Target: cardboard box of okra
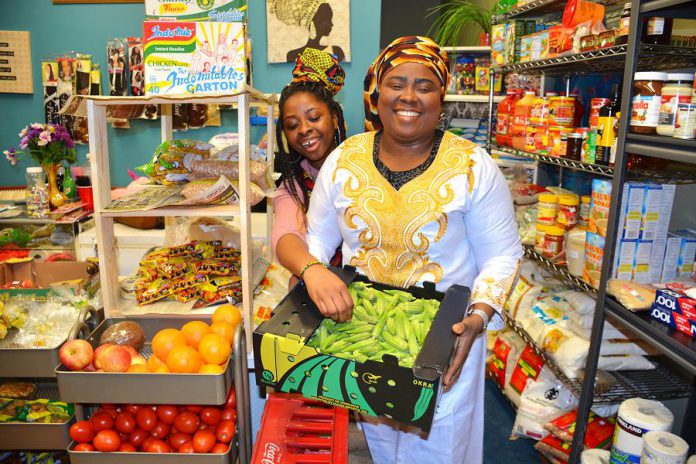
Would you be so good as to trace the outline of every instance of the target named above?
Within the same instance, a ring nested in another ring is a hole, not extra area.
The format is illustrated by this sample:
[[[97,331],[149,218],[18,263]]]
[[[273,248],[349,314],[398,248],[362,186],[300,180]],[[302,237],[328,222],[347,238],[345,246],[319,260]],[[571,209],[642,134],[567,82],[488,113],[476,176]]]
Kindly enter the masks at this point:
[[[448,366],[456,338],[450,327],[462,319],[470,299],[470,289],[455,284],[444,293],[436,291],[433,284],[402,289],[371,282],[348,267],[342,269],[330,268],[349,286],[355,305],[352,320],[348,323],[336,323],[322,316],[309,297],[305,287],[298,284],[275,308],[270,319],[259,326],[253,333],[254,360],[257,384],[273,387],[278,391],[295,393],[372,416],[385,416],[399,422],[415,426],[426,432],[430,430],[437,400],[441,392],[441,376]]]

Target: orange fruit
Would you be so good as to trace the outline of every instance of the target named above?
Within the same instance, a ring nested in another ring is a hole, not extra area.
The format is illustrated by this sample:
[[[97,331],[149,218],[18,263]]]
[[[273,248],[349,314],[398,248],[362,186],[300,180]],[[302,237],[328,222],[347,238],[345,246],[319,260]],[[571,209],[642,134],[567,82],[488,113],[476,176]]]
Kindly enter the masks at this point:
[[[215,311],[212,317],[212,323],[225,322],[231,324],[234,328],[240,323],[242,319],[242,315],[240,309],[234,305],[228,304],[221,304]]]
[[[152,340],[151,344],[153,353],[161,360],[166,360],[169,353],[174,347],[186,345],[186,339],[182,332],[176,329],[170,328],[159,330]]]
[[[200,339],[205,335],[211,332],[211,329],[209,325],[202,321],[192,321],[188,322],[182,326],[181,330],[186,340],[187,344],[197,350]]]
[[[201,355],[193,348],[189,346],[176,346],[168,353],[166,364],[170,371],[174,373],[197,373],[200,369],[203,363],[202,362]]]
[[[148,359],[145,366],[149,372],[156,372],[158,368],[164,366],[166,367],[165,363],[159,359],[156,355],[151,355]]]
[[[165,373],[170,373],[170,371],[166,364],[163,364],[160,366],[154,371],[152,373],[164,374]]]
[[[204,374],[219,374],[224,372],[224,368],[218,365],[214,364],[204,364],[199,371],[199,373]]]
[[[129,373],[149,373],[149,372],[145,365],[141,364],[132,364],[127,371]]]
[[[210,326],[211,332],[220,336],[225,339],[231,346],[234,340],[235,328],[236,327],[231,324],[224,322],[215,322]]]
[[[231,351],[229,343],[222,337],[216,334],[208,334],[201,339],[198,350],[205,362],[209,364],[221,364],[229,358]]]

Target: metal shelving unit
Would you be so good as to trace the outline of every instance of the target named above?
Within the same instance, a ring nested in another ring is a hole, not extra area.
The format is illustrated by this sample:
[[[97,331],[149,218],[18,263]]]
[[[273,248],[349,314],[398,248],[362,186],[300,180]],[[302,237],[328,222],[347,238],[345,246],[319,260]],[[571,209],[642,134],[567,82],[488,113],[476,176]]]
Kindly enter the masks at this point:
[[[575,170],[603,176],[612,177],[614,173],[614,169],[609,167],[596,164],[575,161],[565,158],[551,156],[521,151],[508,147],[497,145],[492,145],[492,153],[498,152],[503,154],[516,156],[558,166]]]
[[[578,463],[582,449],[581,443],[587,428],[587,418],[594,399],[592,394],[598,363],[605,319],[609,315],[619,320],[626,327],[676,362],[689,374],[696,372],[696,357],[691,342],[683,339],[665,327],[661,327],[649,320],[649,314],[631,313],[607,295],[607,285],[612,267],[617,233],[620,228],[618,222],[623,186],[627,178],[628,153],[686,163],[695,163],[694,150],[696,143],[677,139],[629,134],[629,118],[623,116],[619,122],[615,168],[612,186],[612,193],[602,268],[586,369],[578,410],[578,420],[573,442],[573,450],[569,462]],[[695,49],[675,49],[671,47],[644,46],[640,42],[640,35],[644,13],[663,9],[659,15],[669,17],[694,17],[693,0],[687,2],[680,0],[654,0],[650,1],[632,0],[631,12],[640,12],[631,15],[629,27],[629,38],[624,56],[623,83],[621,102],[621,115],[631,114],[633,80],[635,72],[650,63],[649,70],[668,69],[678,69],[694,64]],[[684,424],[692,424],[696,421],[696,392],[693,377],[689,377],[689,401],[685,411]],[[696,446],[696,430],[687,425],[677,431],[692,447]],[[637,392],[636,397],[657,389],[653,386],[648,392]]]
[[[696,142],[663,137],[628,134],[627,118],[623,117],[619,127],[615,167],[611,168],[492,146],[492,152],[521,158],[611,178],[613,189],[602,271],[598,289],[594,289],[580,279],[568,273],[566,268],[551,262],[534,251],[532,247],[525,247],[525,255],[537,262],[550,273],[570,287],[590,295],[597,301],[584,380],[580,382],[558,373],[551,362],[546,365],[579,397],[578,418],[569,463],[579,463],[590,407],[595,403],[613,403],[637,396],[662,400],[689,397],[684,424],[696,422],[696,391],[689,373],[696,373],[696,342],[651,320],[648,313],[631,313],[605,294],[612,265],[619,209],[623,184],[628,177],[681,183],[696,181]],[[632,11],[641,13],[631,15],[628,44],[587,52],[522,63],[512,63],[497,67],[493,71],[501,73],[540,74],[546,76],[573,76],[614,72],[623,72],[623,84],[621,114],[630,115],[633,79],[636,70],[656,70],[681,69],[696,65],[696,49],[665,46],[641,45],[639,38],[644,13],[660,10],[660,16],[689,18],[696,19],[696,0],[632,0]],[[658,362],[655,370],[611,372],[618,382],[608,391],[599,393],[595,391],[595,380],[604,324],[608,315],[648,342],[673,361],[688,378],[688,383],[664,365]],[[561,14],[564,0],[537,0],[493,18],[493,23],[510,19],[537,17],[547,14]],[[663,159],[683,164],[670,163],[665,169],[650,171],[632,168],[628,173],[626,153]],[[696,431],[684,428],[680,433],[692,447],[696,446]],[[524,332],[514,321],[508,321],[508,325],[525,339]],[[694,170],[684,169],[684,163],[694,164]],[[616,4],[616,0],[609,0],[604,4]],[[539,349],[545,360],[549,357]],[[492,112],[493,103],[491,94],[490,108]]]
[[[446,94],[444,101],[447,102],[463,102],[484,103],[488,103],[489,99],[489,95],[468,95],[450,94]],[[504,95],[494,96],[493,102],[498,103],[506,97]]]

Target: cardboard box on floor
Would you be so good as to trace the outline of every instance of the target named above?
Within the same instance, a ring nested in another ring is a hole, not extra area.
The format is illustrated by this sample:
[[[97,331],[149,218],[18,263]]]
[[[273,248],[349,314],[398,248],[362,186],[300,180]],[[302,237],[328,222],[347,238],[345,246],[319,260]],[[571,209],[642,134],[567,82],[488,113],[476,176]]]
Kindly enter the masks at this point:
[[[369,360],[363,363],[324,354],[306,344],[324,318],[309,297],[304,285],[297,285],[275,308],[270,319],[259,326],[253,333],[254,360],[257,384],[269,386],[286,393],[299,393],[308,398],[315,398],[333,406],[338,406],[372,416],[384,416],[401,423],[414,426],[428,433],[433,421],[436,404],[441,392],[441,376],[449,364],[456,338],[451,329],[453,324],[462,320],[470,298],[470,289],[455,284],[444,293],[435,291],[434,285],[430,284],[425,287],[403,289],[418,298],[438,299],[441,304],[412,368],[400,366],[394,356],[384,355],[381,362]],[[341,269],[331,268],[347,285],[354,281],[370,282],[365,278],[348,268]],[[374,283],[374,287],[381,290],[396,287]]]
[[[0,290],[0,300],[6,300],[18,295],[33,296],[37,298],[46,298],[51,288],[60,286],[76,292],[80,290],[93,291],[98,283],[98,272],[91,273],[87,271],[94,263],[79,261],[47,262],[37,261],[31,258],[13,259],[0,263],[0,288],[14,281],[30,283],[31,288],[5,289]]]

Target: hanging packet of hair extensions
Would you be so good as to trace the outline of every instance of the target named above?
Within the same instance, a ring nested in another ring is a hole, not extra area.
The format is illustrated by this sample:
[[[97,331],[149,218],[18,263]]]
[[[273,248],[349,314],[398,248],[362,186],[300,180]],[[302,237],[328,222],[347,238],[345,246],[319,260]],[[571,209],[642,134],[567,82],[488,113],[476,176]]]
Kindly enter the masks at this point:
[[[129,71],[130,73],[130,94],[134,96],[140,96],[144,95],[144,75],[143,56],[142,37],[130,37],[127,39],[128,45]]]
[[[128,45],[125,39],[116,38],[110,39],[107,43],[107,55],[109,82],[109,95],[114,96],[124,96],[128,95],[126,52]]]
[[[102,95],[101,88],[101,76],[100,65],[97,63],[92,63],[91,73],[90,80],[90,95]]]
[[[60,116],[58,112],[60,109],[58,99],[58,64],[56,60],[51,59],[41,61],[44,109],[45,119],[46,123],[56,124],[60,123]]]
[[[62,56],[57,58],[58,70],[58,103],[59,111],[65,106],[70,98],[74,93],[74,76],[75,68],[74,64],[75,58],[68,56]],[[68,114],[60,114],[60,122],[66,129],[73,139],[75,139],[73,127],[74,117]]]

